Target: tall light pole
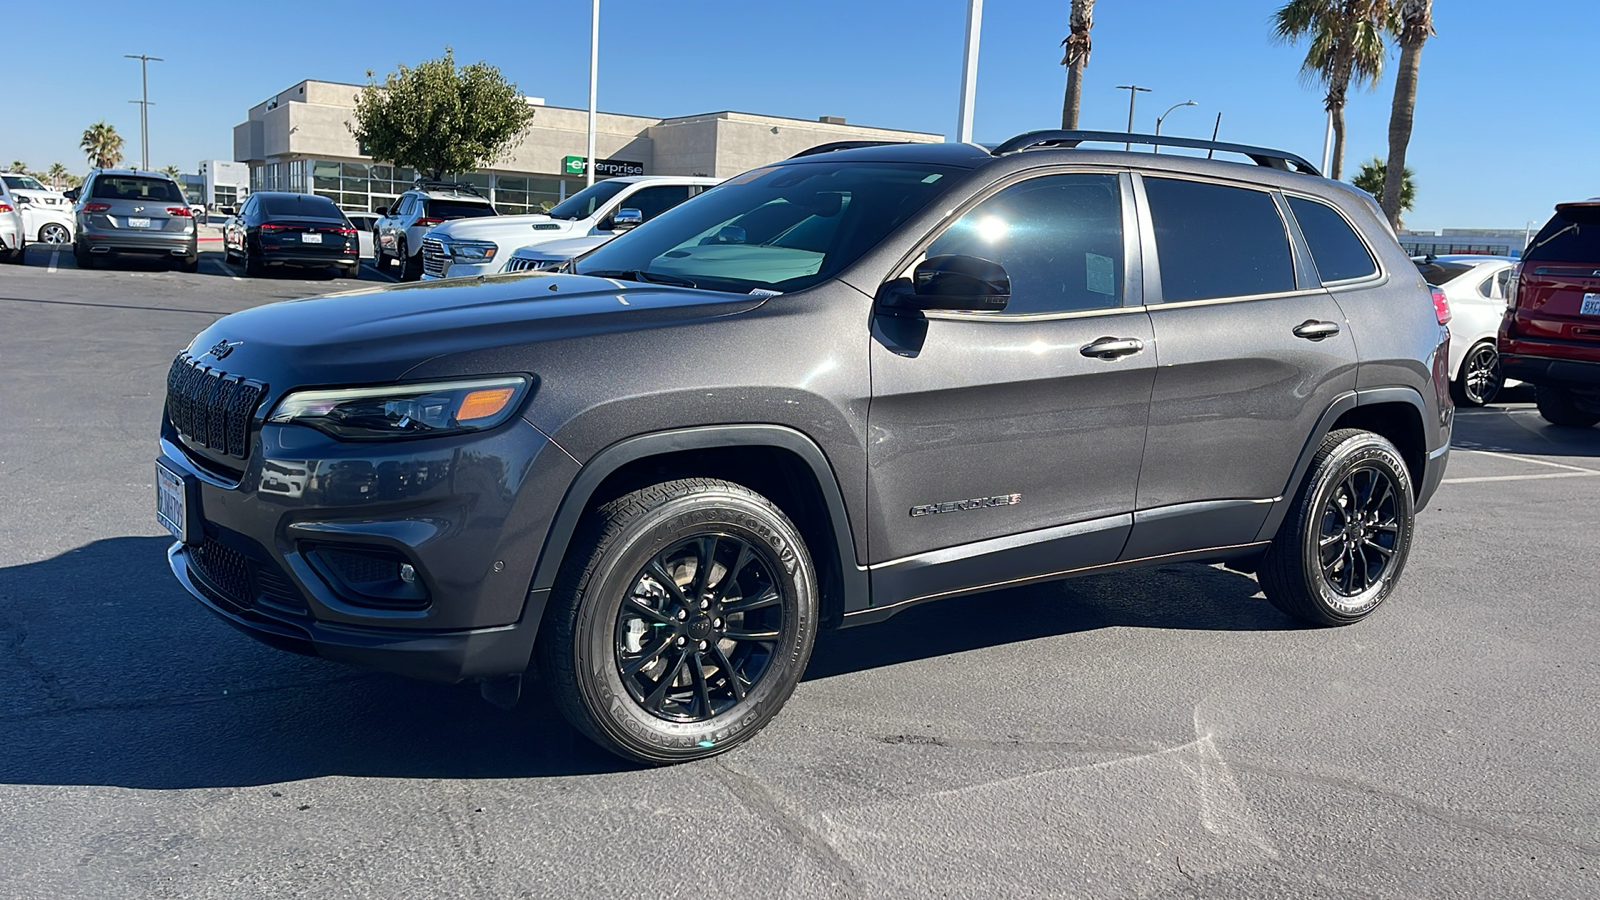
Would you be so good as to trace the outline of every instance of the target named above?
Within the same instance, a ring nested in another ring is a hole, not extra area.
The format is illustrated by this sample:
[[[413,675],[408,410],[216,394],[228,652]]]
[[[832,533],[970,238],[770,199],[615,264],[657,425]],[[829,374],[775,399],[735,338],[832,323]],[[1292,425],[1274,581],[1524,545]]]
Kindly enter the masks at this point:
[[[595,181],[597,74],[599,40],[598,35],[600,19],[600,0],[592,0],[590,73],[589,71],[589,99],[587,129],[587,153],[586,158],[587,186],[593,186]]]
[[[1179,108],[1194,106],[1198,105],[1196,101],[1190,100],[1174,105],[1156,119],[1155,136],[1160,137],[1162,124],[1165,118],[1172,112]],[[1154,153],[1159,154],[1159,143],[1154,148]]]
[[[1126,86],[1117,86],[1116,89],[1124,89],[1130,91],[1130,102],[1127,132],[1131,135],[1133,127],[1136,96],[1138,92],[1150,92],[1152,89],[1131,84]],[[1125,150],[1131,150],[1131,142],[1125,144]]]
[[[161,58],[152,57],[142,54],[125,54],[125,58],[139,59],[141,64],[142,99],[138,101],[129,101],[141,104],[141,128],[142,170],[149,170],[148,147],[148,98],[147,63],[151,61],[165,61]]]
[[[981,28],[982,0],[968,0],[968,5],[961,89],[960,109],[957,133],[958,142],[970,142],[972,138],[979,45]]]

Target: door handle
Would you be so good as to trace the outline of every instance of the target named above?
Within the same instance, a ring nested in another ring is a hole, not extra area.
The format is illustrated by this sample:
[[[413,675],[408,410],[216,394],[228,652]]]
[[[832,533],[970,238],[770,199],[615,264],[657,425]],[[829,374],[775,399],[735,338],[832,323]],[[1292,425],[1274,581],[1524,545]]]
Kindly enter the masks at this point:
[[[1121,338],[1103,337],[1081,348],[1080,352],[1083,356],[1105,360],[1112,360],[1125,356],[1141,352],[1145,346],[1141,340],[1134,338]]]
[[[1340,333],[1340,327],[1336,323],[1311,319],[1293,328],[1292,333],[1298,337],[1314,341],[1320,341]]]

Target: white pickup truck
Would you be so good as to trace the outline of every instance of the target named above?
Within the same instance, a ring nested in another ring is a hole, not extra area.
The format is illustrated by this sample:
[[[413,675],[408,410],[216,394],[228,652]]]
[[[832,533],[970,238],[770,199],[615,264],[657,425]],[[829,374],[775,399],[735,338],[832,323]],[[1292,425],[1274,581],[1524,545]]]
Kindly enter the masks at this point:
[[[423,280],[501,273],[515,249],[550,241],[587,236],[613,236],[639,222],[646,221],[719,183],[721,179],[685,176],[632,176],[602,180],[570,197],[544,214],[487,217],[447,221],[427,233],[422,244]],[[615,215],[622,209],[637,209],[641,217],[618,228]]]

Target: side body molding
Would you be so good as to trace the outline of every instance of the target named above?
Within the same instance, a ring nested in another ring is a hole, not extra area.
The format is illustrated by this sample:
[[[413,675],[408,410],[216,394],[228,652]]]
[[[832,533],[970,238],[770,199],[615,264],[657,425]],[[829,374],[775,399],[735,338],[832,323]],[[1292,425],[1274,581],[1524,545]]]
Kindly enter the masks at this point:
[[[699,427],[646,434],[628,438],[606,447],[584,463],[563,498],[548,533],[531,583],[531,596],[546,595],[553,585],[572,537],[596,490],[607,477],[628,463],[649,457],[685,451],[735,446],[772,447],[791,452],[806,464],[817,481],[834,536],[834,547],[825,552],[835,553],[842,592],[840,613],[870,605],[868,575],[855,558],[852,531],[837,477],[824,452],[809,437],[794,429],[778,425],[748,424]]]

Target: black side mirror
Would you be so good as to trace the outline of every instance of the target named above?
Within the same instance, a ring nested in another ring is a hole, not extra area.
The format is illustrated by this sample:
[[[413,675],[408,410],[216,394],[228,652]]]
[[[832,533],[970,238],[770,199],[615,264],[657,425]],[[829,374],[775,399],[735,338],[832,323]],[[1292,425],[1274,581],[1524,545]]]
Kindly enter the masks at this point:
[[[81,191],[77,188],[72,188],[62,193],[69,201],[75,202],[79,199]]]
[[[32,201],[30,197],[21,195],[15,197],[19,205],[30,204]]]
[[[378,206],[375,211],[378,216],[383,217],[389,214],[389,206]]]
[[[950,310],[996,312],[1004,310],[1008,304],[1010,291],[1009,277],[1002,265],[982,258],[960,255],[942,255],[928,258],[914,268],[912,279],[912,293],[902,299],[902,303],[923,310]]]
[[[226,216],[236,216],[236,208],[231,206],[224,206],[219,209],[221,213]]]

